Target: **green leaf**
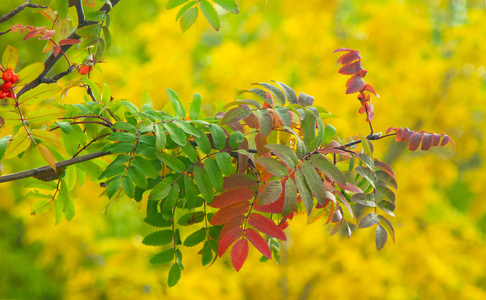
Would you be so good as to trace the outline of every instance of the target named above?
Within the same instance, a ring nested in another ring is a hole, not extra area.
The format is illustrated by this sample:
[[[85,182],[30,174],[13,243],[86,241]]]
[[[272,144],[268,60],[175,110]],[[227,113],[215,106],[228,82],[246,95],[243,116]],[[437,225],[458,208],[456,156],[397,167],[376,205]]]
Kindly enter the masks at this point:
[[[166,89],[166,91],[169,97],[171,103],[178,117],[182,118],[182,119],[186,117],[186,113],[184,108],[176,92],[170,89]],[[195,8],[196,10],[197,12],[197,8]],[[196,16],[197,18],[197,14],[196,12]]]
[[[232,159],[229,153],[225,152],[221,152],[216,154],[216,160],[219,167],[222,172],[225,176],[228,176],[234,173],[232,163]]]
[[[194,139],[197,145],[201,151],[202,153],[207,154],[211,153],[211,145],[209,140],[207,136],[204,132],[200,131],[199,137],[194,136]]]
[[[121,179],[121,186],[125,194],[130,198],[134,198],[135,194],[135,188],[132,181],[131,180],[128,176],[123,176]]]
[[[385,228],[387,232],[391,235],[393,241],[395,244],[395,232],[392,223],[384,217],[380,215],[378,215],[378,219],[380,220],[379,224]]]
[[[9,141],[11,137],[11,135],[10,135],[0,138],[0,160],[2,159],[4,155],[8,145]]]
[[[259,109],[257,112],[258,121],[259,125],[259,130],[263,137],[267,137],[272,131],[272,127],[273,123],[272,122],[272,118],[269,113],[266,109]]]
[[[305,180],[305,178],[301,170],[297,169],[295,173],[295,182],[298,190],[307,212],[308,217],[312,211],[313,205],[313,200],[312,195],[308,186]]]
[[[384,184],[392,186],[396,191],[398,188],[397,183],[395,177],[394,177],[388,173],[383,171],[376,171],[375,174],[378,180],[378,185],[384,185]]]
[[[395,208],[396,207],[394,203],[385,200],[381,200],[383,201],[378,202],[378,207],[382,209],[385,212],[391,216],[395,216],[394,212]]]
[[[199,120],[202,116],[201,106],[202,102],[202,98],[200,94],[199,93],[195,93],[193,96],[193,100],[190,107],[189,115],[192,121],[193,120]]]
[[[305,112],[305,117],[301,122],[301,126],[303,134],[303,140],[306,147],[309,151],[311,151],[315,149],[317,145],[316,144],[316,117],[314,113],[310,109],[306,109]]]
[[[32,123],[37,122],[41,122],[53,120],[64,115],[65,113],[66,112],[62,109],[58,107],[44,107],[31,111],[29,111],[25,117]]]
[[[366,154],[370,157],[372,158],[372,150],[370,141],[363,135],[360,133],[359,135],[364,152]]]
[[[157,231],[150,234],[145,237],[142,241],[142,243],[148,246],[158,246],[165,245],[171,242],[172,242],[173,234],[172,230],[160,230],[162,231]]]
[[[395,193],[391,190],[384,186],[378,185],[376,188],[380,194],[382,194],[385,198],[389,200],[390,202],[395,203]],[[0,157],[1,159],[1,154]]]
[[[155,186],[150,193],[148,200],[158,200],[166,198],[169,193],[171,189],[172,183],[174,182],[174,178],[172,177],[165,177],[162,181]]]
[[[198,14],[198,8],[196,7],[192,7],[194,8],[187,9],[182,15],[180,19],[180,26],[183,32],[187,31],[195,22],[197,18]]]
[[[286,107],[278,106],[274,107],[274,108],[281,121],[284,127],[285,126],[290,126],[291,124],[291,117]]]
[[[156,124],[154,128],[155,128],[156,146],[156,150],[159,151],[163,150],[166,144],[166,137],[164,129],[158,124]]]
[[[282,178],[288,175],[288,169],[280,162],[273,158],[269,157],[262,157],[264,156],[256,158],[256,162],[259,164],[266,170],[272,174],[278,177]]]
[[[209,158],[204,161],[204,168],[205,168],[211,182],[211,183],[216,190],[221,190],[223,186],[223,176],[219,168],[216,160],[212,158]]]
[[[336,130],[332,125],[328,124],[324,129],[324,133],[322,145],[327,146],[333,140],[336,135]]]
[[[205,266],[211,262],[213,258],[213,253],[211,249],[211,245],[210,245],[209,241],[206,241],[202,249],[202,265]]]
[[[197,245],[204,241],[206,238],[206,228],[204,227],[190,234],[184,241],[183,245],[187,247],[192,247]]]
[[[293,169],[298,163],[298,159],[295,153],[288,147],[284,145],[278,144],[268,144],[264,146],[269,149],[274,154],[284,163],[286,164],[289,169]]]
[[[363,153],[359,153],[358,156],[360,160],[361,161],[371,170],[375,169],[374,168],[374,164],[373,159],[369,156]]]
[[[321,178],[317,172],[312,164],[308,161],[304,161],[301,165],[302,174],[303,173],[307,183],[319,204],[324,204],[326,199],[326,192]]]
[[[282,83],[275,81],[274,82],[278,84],[283,91],[285,98],[289,103],[293,104],[297,104],[297,96],[294,90],[288,86]],[[290,125],[285,125],[288,126]]]
[[[203,222],[205,218],[205,213],[202,211],[197,211],[195,212],[191,212],[186,214],[179,218],[177,223],[180,225],[184,226],[188,226],[199,223]]]
[[[238,14],[239,13],[239,9],[237,4],[236,1],[232,0],[215,0],[213,1],[224,9],[234,14]]]
[[[159,159],[169,168],[174,171],[178,173],[182,173],[186,170],[186,166],[185,165],[181,160],[174,156],[167,154],[169,153],[161,152],[163,153],[158,153],[156,154]]]
[[[191,202],[189,201],[192,199],[196,199],[196,197],[199,193],[195,184],[191,176],[190,176],[186,174],[184,176],[184,189],[188,207],[186,208],[190,209],[193,207],[189,207]]]
[[[377,207],[374,196],[373,194],[358,193],[353,195],[350,200],[364,206],[373,207]]]
[[[176,21],[180,19],[183,14],[189,9],[198,3],[197,1],[191,1],[187,3],[181,8],[179,10],[177,13],[176,17]]]
[[[166,7],[167,9],[171,9],[181,5],[189,1],[190,0],[169,0],[167,3]]]
[[[131,143],[135,142],[136,138],[136,135],[131,133],[123,132],[114,132],[110,134],[107,139],[113,141],[126,142]]]
[[[232,133],[228,141],[229,146],[234,149],[236,149],[245,139],[245,137],[243,133],[239,131],[236,131]]]
[[[297,192],[295,184],[293,180],[289,177],[285,183],[285,187],[284,194],[285,192],[284,205],[282,215],[283,216],[289,215],[290,213],[294,211],[297,201]]]
[[[100,34],[101,30],[101,23],[96,23],[98,24],[93,24],[84,26],[76,30],[75,33],[82,37],[88,37],[97,36]]]
[[[168,282],[168,286],[171,287],[176,285],[180,279],[181,277],[181,269],[179,264],[178,263],[174,263],[170,269],[169,271]]]
[[[307,154],[307,150],[306,147],[299,134],[294,131],[291,127],[284,127],[284,129],[294,135],[294,136],[296,140],[297,147],[297,151],[296,153],[298,158],[302,158]]]
[[[344,174],[332,163],[325,157],[321,155],[317,154],[315,154],[311,156],[311,161],[317,168],[336,181],[341,184],[344,185],[346,184]]]
[[[10,45],[7,45],[2,57],[2,65],[4,69],[10,68],[9,69],[15,70],[18,60],[18,53],[17,49]]]
[[[217,31],[219,30],[220,26],[220,20],[218,15],[215,9],[209,2],[205,0],[201,0],[200,5],[201,12],[203,13],[207,20],[213,28]]]
[[[133,166],[130,166],[127,172],[128,177],[129,177],[136,186],[142,188],[142,189],[146,189],[148,186],[147,178],[146,178],[144,173],[137,168]]]
[[[366,167],[359,166],[355,168],[355,171],[364,178],[374,187],[376,187],[375,183],[377,179],[377,178],[374,172],[368,168]]]
[[[180,120],[175,120],[172,122],[176,125],[186,133],[195,137],[200,137],[200,135],[202,131],[198,129],[193,125],[190,123],[186,121]]]
[[[153,216],[145,218],[144,221],[145,222],[150,225],[156,227],[168,227],[172,225],[172,221],[168,220],[165,219],[163,214],[161,213],[157,213],[153,215]]]
[[[41,75],[44,70],[45,66],[43,62],[38,62],[29,65],[25,67],[20,71],[17,73],[19,80],[19,85],[25,85],[31,82],[35,79],[40,75]]]
[[[164,125],[170,136],[174,142],[180,146],[185,146],[187,143],[187,139],[185,133],[178,127],[169,121],[168,123],[164,123]]]
[[[214,198],[213,187],[209,179],[208,175],[206,171],[203,167],[197,165],[194,169],[194,178],[197,186],[201,194],[206,201],[210,204],[213,200]]]
[[[286,104],[285,103],[285,97],[281,90],[273,85],[272,84],[264,83],[253,83],[253,85],[259,85],[264,87],[271,92],[271,93],[277,100],[282,105]]]
[[[255,89],[250,89],[240,90],[238,93],[238,95],[248,92],[253,94],[264,101],[270,105],[273,105],[273,103],[266,97],[267,93],[266,91],[258,88],[253,88]]]
[[[166,198],[162,200],[161,205],[161,211],[164,213],[171,213],[176,205],[180,195],[180,188],[178,183],[174,182]]]
[[[358,227],[361,228],[365,228],[370,227],[379,223],[379,220],[375,212],[372,212],[362,217],[362,218],[359,223]]]
[[[247,108],[243,107],[235,107],[230,110],[225,114],[220,123],[222,125],[230,124],[241,120],[245,118],[251,114],[251,110]]]
[[[63,133],[70,134],[72,130],[72,126],[69,122],[65,122],[55,121],[55,124],[60,127],[63,132]]]
[[[381,225],[378,225],[375,232],[375,239],[377,250],[379,250],[383,248],[386,243],[387,239],[387,232],[385,228]]]
[[[58,225],[62,219],[63,212],[64,208],[64,202],[59,197],[54,200],[54,205],[55,221],[55,225]]]
[[[39,201],[35,202],[33,206],[31,211],[31,215],[39,215],[46,212],[50,209],[50,203],[52,202],[45,200],[37,200]]]
[[[199,161],[198,155],[191,143],[187,143],[186,146],[180,148],[184,151],[183,152],[192,163]]]
[[[214,124],[211,124],[209,128],[213,142],[214,145],[216,149],[220,150],[224,148],[226,144],[226,136],[223,129],[219,126]]]
[[[168,263],[174,259],[175,253],[173,247],[162,252],[157,254],[150,259],[149,262],[152,264],[164,264]]]
[[[135,156],[133,160],[132,161],[132,165],[142,172],[148,177],[154,179],[156,179],[159,174],[158,173],[155,169],[153,165],[146,159],[141,156]]]
[[[124,143],[120,143],[110,144],[106,145],[103,149],[104,152],[117,153],[129,153],[133,151],[134,149],[134,145],[129,143],[126,143],[122,142]]]
[[[21,131],[8,146],[5,151],[4,154],[5,154],[4,159],[8,159],[13,158],[17,156],[28,149],[31,143],[31,141],[28,137],[27,133],[25,131]]]
[[[282,186],[281,181],[277,180],[275,180],[267,183],[263,186],[262,190],[260,190],[257,197],[257,201],[259,205],[266,205],[270,204],[274,202],[279,198],[282,193]]]

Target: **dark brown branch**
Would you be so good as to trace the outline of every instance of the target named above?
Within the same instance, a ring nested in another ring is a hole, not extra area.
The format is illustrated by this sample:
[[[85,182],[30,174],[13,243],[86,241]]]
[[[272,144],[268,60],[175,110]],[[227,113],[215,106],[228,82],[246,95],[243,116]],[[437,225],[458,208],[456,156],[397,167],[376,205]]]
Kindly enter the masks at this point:
[[[19,6],[8,13],[0,17],[0,23],[1,23],[11,18],[17,14],[21,11],[26,7],[35,8],[48,8],[45,6],[43,6],[36,4],[31,3],[31,0],[27,0],[27,1]]]
[[[33,169],[25,171],[12,174],[6,175],[0,177],[0,183],[7,182],[40,175],[49,172],[55,172],[50,166],[44,166],[42,167]],[[99,151],[70,159],[56,163],[56,167],[57,169],[90,160],[111,154],[110,152],[105,152]]]

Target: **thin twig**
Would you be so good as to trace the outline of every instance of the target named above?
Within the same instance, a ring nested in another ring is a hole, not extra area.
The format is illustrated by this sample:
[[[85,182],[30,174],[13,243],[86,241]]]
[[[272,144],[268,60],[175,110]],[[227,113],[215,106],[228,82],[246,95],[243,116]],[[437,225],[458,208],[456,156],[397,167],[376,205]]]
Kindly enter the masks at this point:
[[[28,0],[22,4],[8,13],[0,17],[0,23],[1,23],[11,18],[17,14],[21,11],[26,7],[35,8],[42,8],[44,9],[48,7],[36,4],[31,3],[31,0]]]

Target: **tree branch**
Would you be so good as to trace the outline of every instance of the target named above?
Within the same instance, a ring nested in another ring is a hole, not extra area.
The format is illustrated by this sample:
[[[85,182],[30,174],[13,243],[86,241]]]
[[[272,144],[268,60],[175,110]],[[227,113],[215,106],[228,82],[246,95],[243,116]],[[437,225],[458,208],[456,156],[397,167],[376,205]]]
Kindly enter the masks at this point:
[[[19,6],[8,13],[0,17],[0,23],[1,23],[11,18],[17,14],[21,11],[26,7],[37,8],[48,8],[45,6],[40,5],[36,4],[32,4],[31,1],[32,0],[27,0],[27,1]]]
[[[0,183],[7,182],[40,175],[49,172],[56,172],[49,166],[45,166],[17,173],[2,176],[0,178]],[[109,152],[105,152],[100,151],[81,156],[70,159],[56,163],[56,167],[57,169],[65,167],[86,161],[97,158],[107,155],[112,154]]]

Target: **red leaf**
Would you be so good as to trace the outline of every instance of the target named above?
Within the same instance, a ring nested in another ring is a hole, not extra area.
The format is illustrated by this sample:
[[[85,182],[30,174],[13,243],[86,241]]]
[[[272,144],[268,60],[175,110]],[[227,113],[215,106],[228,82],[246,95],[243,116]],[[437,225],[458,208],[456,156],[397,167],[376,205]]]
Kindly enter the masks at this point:
[[[242,267],[247,258],[249,249],[248,242],[246,239],[241,239],[236,242],[233,246],[231,251],[231,255],[232,263],[237,272],[238,271],[242,268]]]
[[[251,213],[248,220],[248,223],[256,229],[264,233],[281,240],[286,241],[287,239],[284,232],[271,220],[257,213]]]
[[[347,64],[340,68],[341,69],[337,72],[344,75],[352,75],[357,74],[364,69],[362,68],[361,64],[361,61],[359,60],[352,63],[348,64]]]
[[[339,49],[335,49],[333,52],[333,53],[345,51],[353,51],[353,49],[347,48],[337,48]]]
[[[388,128],[386,133],[388,134],[392,131],[396,131],[395,141],[405,142],[409,141],[409,150],[414,151],[419,148],[418,147],[421,141],[422,143],[421,150],[427,150],[434,146],[439,146],[439,142],[441,138],[440,146],[444,146],[450,143],[454,151],[455,149],[455,144],[453,140],[447,135],[443,133],[442,134],[428,133],[424,131],[414,131],[407,128],[403,129],[401,128],[391,127]]]
[[[337,63],[339,63],[344,64],[342,65],[348,64],[354,61],[362,58],[358,50],[350,50],[349,52],[345,54],[338,58]]]
[[[36,37],[40,32],[41,31],[37,29],[35,30],[30,31],[24,36],[23,41]]]
[[[352,184],[348,182],[347,181],[345,186],[344,186],[338,182],[334,182],[342,189],[347,190],[353,193],[363,193],[363,192],[360,188],[355,185]]]
[[[55,32],[54,30],[45,30],[41,36],[40,35],[39,40],[47,40],[54,36]]]
[[[282,194],[277,200],[267,205],[260,205],[257,203],[254,204],[253,209],[257,211],[268,213],[273,213],[282,214],[283,210],[284,200],[284,194]]]
[[[373,87],[370,85],[368,84],[367,83],[363,89],[364,91],[368,91],[372,93],[378,98],[380,97],[375,91]]]
[[[218,249],[218,254],[220,258],[223,254],[224,254],[231,244],[232,244],[237,240],[243,235],[243,229],[240,227],[235,227],[230,230],[221,238],[220,239]]]
[[[79,67],[78,72],[81,75],[87,74],[91,71],[93,67],[91,66],[83,65]]]
[[[354,75],[347,81],[346,86],[347,87],[346,94],[350,94],[355,93],[360,91],[365,87],[366,83],[359,75],[360,74],[355,74],[357,75]]]
[[[238,202],[245,201],[249,200],[253,198],[255,192],[249,189],[234,189],[236,190],[231,190],[223,193],[214,198],[213,202],[211,204],[212,207],[219,208],[225,207]]]
[[[76,44],[81,42],[80,40],[76,39],[64,39],[58,42],[59,46],[70,45]]]
[[[229,206],[224,207],[217,211],[212,218],[210,222],[213,225],[221,225],[225,223],[226,223],[233,218],[238,215],[241,215],[249,211],[248,210],[250,205],[250,201],[246,201],[242,202],[238,202]]]
[[[228,190],[238,189],[251,188],[255,186],[257,182],[254,178],[249,175],[245,174],[234,174],[224,178],[224,180],[223,189]]]
[[[59,46],[54,45],[53,48],[53,53],[55,57],[57,57],[61,50],[61,47]]]
[[[247,228],[245,236],[253,245],[258,251],[268,258],[271,259],[271,252],[270,248],[268,244],[262,237],[260,234],[251,228]]]
[[[243,215],[238,215],[226,223],[224,225],[220,232],[219,236],[219,240],[220,240],[229,232],[233,230],[238,227],[241,227],[245,218],[245,216]]]
[[[12,32],[15,33],[24,26],[21,25],[23,24],[18,23],[17,25],[12,25],[11,28]],[[23,34],[23,29],[22,32]]]
[[[376,159],[375,158],[374,163],[375,167],[377,167],[386,172],[392,176],[394,176],[394,173],[391,167],[387,164]]]

